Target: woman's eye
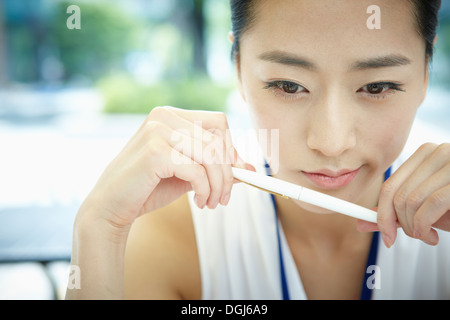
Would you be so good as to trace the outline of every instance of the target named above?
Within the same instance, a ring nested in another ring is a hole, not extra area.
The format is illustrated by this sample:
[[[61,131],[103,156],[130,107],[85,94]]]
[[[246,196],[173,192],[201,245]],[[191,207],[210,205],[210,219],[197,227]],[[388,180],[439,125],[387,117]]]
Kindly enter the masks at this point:
[[[289,81],[271,81],[273,82],[268,82],[265,88],[263,89],[270,89],[275,90],[276,93],[279,93],[289,95],[293,95],[305,92],[308,92],[304,87],[296,83]]]
[[[396,91],[403,91],[400,84],[391,82],[381,82],[377,83],[373,83],[366,85],[359,90],[358,91],[358,92],[362,92],[367,94],[370,96],[375,97],[384,96],[384,95],[389,93],[393,93]]]
[[[292,82],[285,82],[281,85],[281,89],[286,93],[291,94],[296,94],[300,87],[299,85]]]
[[[388,84],[380,83],[373,83],[375,84],[370,84],[366,86],[367,88],[367,92],[371,94],[379,94],[384,92],[389,88]]]

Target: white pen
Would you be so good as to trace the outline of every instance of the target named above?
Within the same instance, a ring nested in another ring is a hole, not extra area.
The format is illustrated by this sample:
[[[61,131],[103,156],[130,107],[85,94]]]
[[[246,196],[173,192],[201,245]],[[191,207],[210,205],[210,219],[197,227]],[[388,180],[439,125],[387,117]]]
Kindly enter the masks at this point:
[[[307,188],[272,177],[261,174],[248,170],[232,167],[233,175],[235,179],[255,187],[282,197],[295,199],[342,214],[370,222],[377,223],[377,213],[374,211],[355,204]]]

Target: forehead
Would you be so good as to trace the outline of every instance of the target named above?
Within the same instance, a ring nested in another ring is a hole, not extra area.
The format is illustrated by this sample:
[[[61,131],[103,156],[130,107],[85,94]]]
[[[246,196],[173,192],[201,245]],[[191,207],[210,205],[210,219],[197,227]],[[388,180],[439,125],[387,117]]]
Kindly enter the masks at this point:
[[[407,53],[412,61],[424,58],[425,43],[416,30],[416,25],[411,3],[409,0],[315,0],[264,0],[256,3],[254,25],[241,37],[241,48],[244,54],[245,47],[249,47],[258,53],[273,49],[305,55],[319,61],[332,59],[335,64],[340,62],[349,64],[366,56]],[[367,24],[374,12],[366,12],[371,5],[377,5],[380,9],[380,29],[369,29]]]

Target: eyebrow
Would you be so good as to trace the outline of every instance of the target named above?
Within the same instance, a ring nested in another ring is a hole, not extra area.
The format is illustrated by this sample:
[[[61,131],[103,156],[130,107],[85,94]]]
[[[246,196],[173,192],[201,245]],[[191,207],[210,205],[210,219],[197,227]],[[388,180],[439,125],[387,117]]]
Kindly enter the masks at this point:
[[[411,60],[405,56],[397,54],[393,54],[391,55],[381,56],[355,62],[350,66],[350,70],[357,71],[389,67],[395,67],[407,65],[411,63]],[[304,57],[292,54],[282,51],[276,51],[265,52],[259,55],[259,59],[269,62],[292,66],[299,67],[313,71],[319,68],[311,61]]]
[[[394,67],[407,65],[411,63],[410,59],[402,55],[389,55],[385,56],[377,57],[362,61],[357,61],[351,66],[351,70],[357,70],[357,71],[361,70],[374,69],[388,67]]]
[[[259,55],[259,59],[264,61],[276,63],[286,65],[299,67],[311,70],[317,69],[317,66],[313,63],[305,58],[285,52],[281,51],[269,51]]]

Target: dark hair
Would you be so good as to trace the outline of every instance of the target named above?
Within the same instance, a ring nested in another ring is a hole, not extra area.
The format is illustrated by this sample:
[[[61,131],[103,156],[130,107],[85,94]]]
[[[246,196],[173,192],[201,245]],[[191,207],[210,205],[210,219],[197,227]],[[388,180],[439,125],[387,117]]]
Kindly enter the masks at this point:
[[[438,22],[438,15],[441,5],[441,0],[409,0],[413,6],[413,13],[416,19],[418,32],[424,38],[426,46],[426,57],[431,59],[433,55],[434,41],[437,32]],[[230,0],[232,31],[234,35],[234,41],[232,49],[232,59],[238,57],[240,50],[240,40],[243,33],[250,29],[254,22],[256,14],[255,10],[257,1],[251,0]]]
[[[414,9],[414,14],[416,18],[418,31],[420,35],[424,38],[426,46],[426,57],[431,59],[433,57],[434,47],[434,41],[437,33],[438,21],[438,17],[439,11],[441,7],[441,0],[409,0],[412,2]]]
[[[232,48],[232,58],[235,59],[239,55],[240,49],[240,43],[241,35],[249,29],[252,25],[254,21],[255,17],[255,0],[230,0],[232,31],[234,36],[234,40]]]

